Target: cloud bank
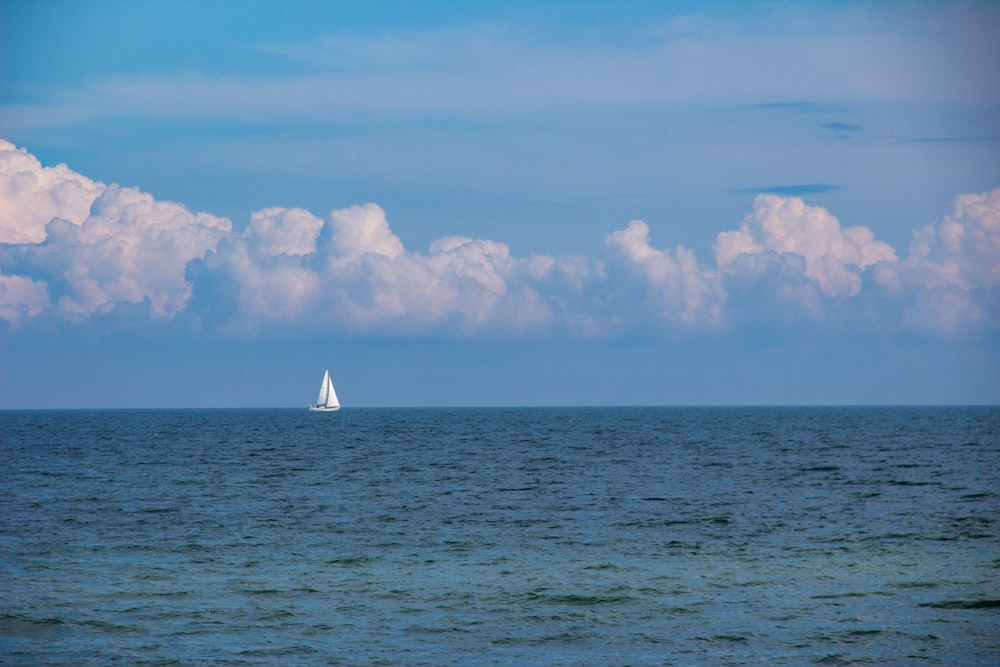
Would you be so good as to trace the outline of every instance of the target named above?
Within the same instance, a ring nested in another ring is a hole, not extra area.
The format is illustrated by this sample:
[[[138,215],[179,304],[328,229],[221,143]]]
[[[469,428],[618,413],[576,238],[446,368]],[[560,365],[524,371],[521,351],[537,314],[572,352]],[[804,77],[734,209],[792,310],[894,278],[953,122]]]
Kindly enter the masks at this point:
[[[53,317],[82,322],[111,313],[120,306],[138,303],[152,320],[190,316],[219,329],[251,331],[270,326],[415,335],[435,332],[469,336],[558,336],[605,337],[639,330],[700,331],[739,326],[746,318],[819,320],[849,316],[881,328],[890,326],[952,336],[984,326],[996,327],[1000,280],[1000,190],[957,196],[953,209],[940,222],[917,229],[904,254],[879,239],[866,227],[842,225],[832,213],[795,197],[761,194],[741,223],[716,235],[712,263],[701,262],[690,248],[657,248],[649,224],[637,219],[610,233],[593,257],[535,254],[517,258],[503,242],[459,236],[438,239],[424,252],[409,250],[392,230],[384,210],[375,203],[334,210],[325,219],[298,208],[268,208],[254,213],[245,230],[236,232],[229,220],[163,201],[137,189],[95,182],[61,165],[47,168],[26,151],[0,140],[0,319],[15,328],[40,318]]]

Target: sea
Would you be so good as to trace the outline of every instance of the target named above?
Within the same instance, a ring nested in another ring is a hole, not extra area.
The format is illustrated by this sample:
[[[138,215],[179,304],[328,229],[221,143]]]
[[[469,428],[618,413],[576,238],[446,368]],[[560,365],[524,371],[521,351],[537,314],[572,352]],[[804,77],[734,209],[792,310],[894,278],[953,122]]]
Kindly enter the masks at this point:
[[[0,665],[512,665],[1000,665],[1000,407],[600,408],[347,409],[332,414],[301,409],[0,411]]]

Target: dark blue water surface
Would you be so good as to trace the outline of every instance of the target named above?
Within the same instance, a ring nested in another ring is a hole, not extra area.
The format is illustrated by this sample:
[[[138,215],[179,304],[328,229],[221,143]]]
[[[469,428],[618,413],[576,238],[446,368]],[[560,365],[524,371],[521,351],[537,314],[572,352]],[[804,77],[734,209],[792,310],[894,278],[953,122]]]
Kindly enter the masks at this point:
[[[1000,665],[1000,408],[805,408],[783,409],[582,408],[578,409],[348,409],[326,415],[297,410],[22,411],[0,412],[0,663],[13,665],[206,664],[229,665],[843,665]]]

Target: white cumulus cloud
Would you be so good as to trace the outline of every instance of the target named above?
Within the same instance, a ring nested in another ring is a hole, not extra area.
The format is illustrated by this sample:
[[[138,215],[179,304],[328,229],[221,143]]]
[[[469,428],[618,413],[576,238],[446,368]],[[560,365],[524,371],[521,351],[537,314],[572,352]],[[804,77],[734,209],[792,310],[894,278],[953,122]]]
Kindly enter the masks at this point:
[[[861,272],[880,262],[897,261],[893,247],[875,239],[871,229],[858,226],[842,228],[837,218],[821,207],[809,206],[800,198],[758,194],[754,201],[753,212],[746,217],[737,230],[719,233],[713,250],[720,272],[738,274],[753,264],[746,256],[759,256],[769,253],[797,255],[802,258],[804,275],[817,283],[822,293],[832,297],[850,297],[859,294],[862,285]]]
[[[90,215],[79,225],[56,218],[46,227],[47,237],[35,254],[36,264],[50,271],[65,287],[57,305],[61,311],[83,316],[110,311],[118,302],[139,303],[148,299],[153,317],[171,316],[183,309],[191,293],[191,286],[184,277],[187,263],[215,246],[231,229],[230,221],[204,213],[194,214],[179,204],[157,201],[150,195],[137,190],[113,185],[107,188],[95,201]]]
[[[63,315],[78,318],[111,311],[118,303],[149,303],[152,317],[169,317],[184,309],[193,287],[184,277],[188,261],[202,256],[232,230],[229,220],[203,213],[194,214],[180,204],[159,201],[137,189],[97,183],[63,166],[44,168],[35,157],[5,141],[0,146],[0,193],[4,193],[0,231],[0,258],[4,260],[0,305],[4,310],[4,319],[12,320],[14,313],[36,316],[54,303],[54,308]]]
[[[960,330],[966,323],[982,320],[989,314],[990,295],[1000,287],[1000,188],[989,192],[965,194],[956,197],[952,212],[939,223],[925,226],[915,231],[906,256],[902,261],[879,265],[876,270],[876,279],[889,295],[907,300],[906,322],[917,327],[950,334]]]
[[[606,237],[605,245],[614,260],[625,268],[626,272],[639,279],[646,293],[645,298],[661,319],[670,322],[677,322],[687,325],[708,323],[713,324],[719,320],[724,295],[717,277],[699,265],[692,251],[682,246],[677,246],[673,251],[656,249],[649,242],[649,226],[644,221],[634,220],[624,229],[616,231]]]
[[[986,193],[961,195],[955,199],[953,211],[939,224],[926,226],[916,231],[907,257],[899,266],[899,270],[909,282],[930,287],[952,286],[967,290],[974,289],[992,289],[1000,285],[1000,188]]]
[[[100,184],[61,166],[46,168],[27,152],[3,141],[0,148],[0,319],[12,325],[53,314],[76,321],[111,312],[121,304],[147,304],[151,318],[169,318],[185,312],[227,328],[250,329],[266,325],[414,334],[607,336],[648,327],[687,330],[739,325],[743,319],[853,316],[950,335],[978,322],[1000,321],[1000,190],[956,197],[954,208],[940,223],[917,229],[904,259],[866,227],[844,226],[827,210],[795,198],[761,194],[737,228],[719,233],[714,243],[714,264],[699,262],[694,252],[686,247],[658,248],[651,241],[650,225],[638,219],[608,234],[596,256],[514,255],[504,242],[458,235],[437,239],[423,252],[409,250],[391,228],[384,209],[373,203],[334,210],[325,219],[298,208],[267,208],[252,214],[247,229],[235,233],[229,220],[157,199],[135,188]]]
[[[54,218],[60,218],[78,224],[86,218],[93,203],[106,186],[72,171],[63,163],[54,167],[43,167],[36,157],[0,138],[0,243],[39,243],[46,238],[45,226]]]
[[[47,286],[44,282],[38,282],[23,276],[7,276],[0,272],[0,319],[15,323],[20,321],[24,317],[38,316],[42,310],[50,305]]]
[[[335,254],[347,258],[354,258],[369,254],[379,255],[391,259],[404,252],[403,244],[397,236],[391,232],[384,210],[376,204],[368,204],[334,211],[330,220],[333,231],[333,242]]]
[[[263,209],[252,214],[249,230],[245,235],[255,255],[267,257],[281,255],[305,255],[315,252],[317,239],[323,226],[323,220],[302,209],[276,208]]]
[[[304,212],[295,213],[296,231],[308,230],[295,253],[279,253],[277,244],[253,247],[264,220],[269,231],[277,220],[291,220],[290,210],[270,209],[254,216],[252,224],[240,238],[226,240],[204,262],[208,272],[235,291],[241,316],[250,323],[263,319],[284,319],[297,322],[322,321],[347,330],[369,330],[425,331],[437,328],[452,328],[468,334],[488,329],[520,334],[549,326],[555,319],[552,299],[545,293],[546,282],[558,283],[562,276],[580,273],[570,262],[564,270],[559,259],[545,256],[514,258],[504,243],[461,237],[448,237],[435,241],[426,253],[410,252],[390,229],[384,210],[375,203],[332,211],[325,222]]]

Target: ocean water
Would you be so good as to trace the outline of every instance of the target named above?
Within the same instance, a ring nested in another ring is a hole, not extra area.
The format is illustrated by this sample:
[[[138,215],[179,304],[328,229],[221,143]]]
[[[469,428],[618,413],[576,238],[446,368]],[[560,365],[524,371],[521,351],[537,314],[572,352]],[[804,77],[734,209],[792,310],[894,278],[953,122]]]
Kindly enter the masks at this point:
[[[0,664],[12,665],[1000,665],[1000,408],[809,408],[347,409],[327,415],[291,410],[0,411]]]

